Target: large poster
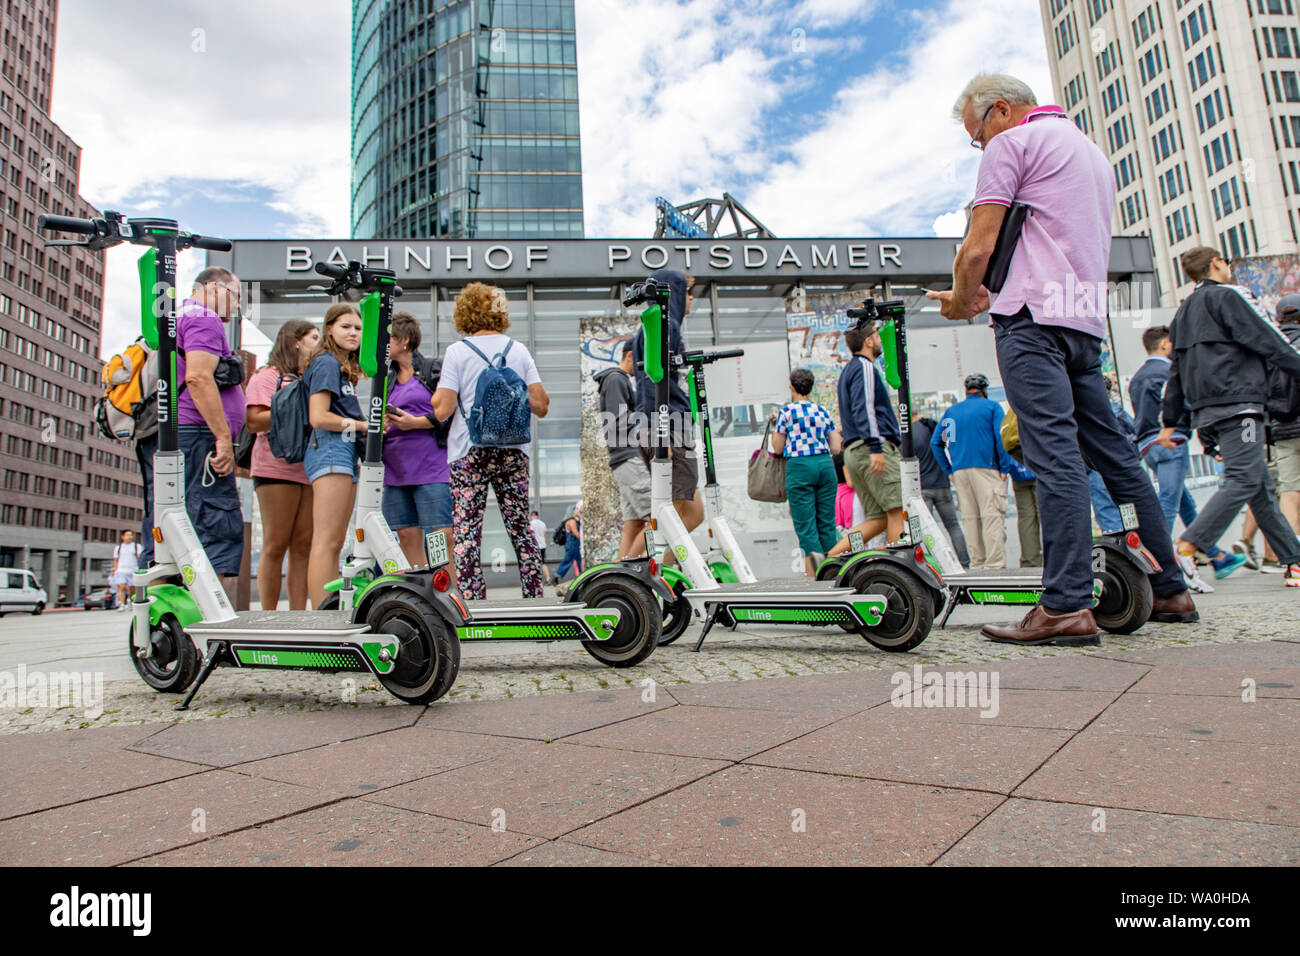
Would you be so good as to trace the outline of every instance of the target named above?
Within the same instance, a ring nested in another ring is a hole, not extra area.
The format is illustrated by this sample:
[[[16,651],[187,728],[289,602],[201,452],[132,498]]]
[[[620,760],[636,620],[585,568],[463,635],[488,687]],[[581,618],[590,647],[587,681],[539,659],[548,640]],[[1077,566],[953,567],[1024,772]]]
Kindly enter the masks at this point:
[[[1271,314],[1275,314],[1278,300],[1285,294],[1300,293],[1300,256],[1294,255],[1265,256],[1236,260],[1233,264],[1233,274],[1234,282],[1246,288],[1258,297]]]
[[[770,411],[789,399],[785,343],[779,341],[743,343],[746,355],[741,359],[722,360],[708,367],[707,383],[718,480],[723,490],[723,508],[758,574],[788,573],[784,557],[778,570],[766,569],[763,554],[748,554],[748,546],[757,541],[759,545],[787,530],[793,534],[786,506],[753,502],[746,494],[747,462],[758,445]],[[581,455],[583,498],[583,558],[588,564],[616,559],[622,524],[617,486],[614,481],[601,428],[597,374],[615,365],[625,342],[634,338],[639,327],[637,316],[591,316],[579,322],[582,426]],[[695,537],[703,552],[709,546],[702,530]],[[708,348],[707,343],[692,341],[688,334],[687,347]],[[701,467],[700,485],[706,480]]]

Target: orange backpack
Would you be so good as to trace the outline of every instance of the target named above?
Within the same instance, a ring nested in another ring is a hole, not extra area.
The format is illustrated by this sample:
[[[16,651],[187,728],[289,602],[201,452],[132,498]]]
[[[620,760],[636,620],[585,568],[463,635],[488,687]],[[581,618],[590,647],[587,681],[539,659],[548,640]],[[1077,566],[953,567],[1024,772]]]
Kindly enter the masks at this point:
[[[120,353],[113,356],[103,367],[101,372],[104,391],[96,403],[95,420],[101,431],[108,438],[118,440],[133,440],[147,437],[157,431],[156,408],[154,398],[154,389],[157,378],[156,357],[141,337]]]

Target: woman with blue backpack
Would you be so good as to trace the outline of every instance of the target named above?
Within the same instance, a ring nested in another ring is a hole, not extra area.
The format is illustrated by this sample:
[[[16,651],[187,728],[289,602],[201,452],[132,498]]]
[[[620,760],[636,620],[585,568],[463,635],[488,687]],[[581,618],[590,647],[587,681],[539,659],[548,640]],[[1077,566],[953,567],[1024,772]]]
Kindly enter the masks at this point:
[[[509,324],[507,300],[501,289],[472,281],[456,299],[453,318],[455,330],[466,338],[447,347],[432,404],[436,418],[442,422],[454,415],[447,448],[456,538],[453,551],[460,586],[467,599],[480,600],[487,597],[480,556],[483,520],[489,486],[493,490],[518,560],[523,597],[540,597],[543,593],[542,558],[529,522],[529,448],[531,440],[531,416],[545,417],[550,401],[529,350],[505,334]]]
[[[312,489],[302,462],[290,463],[273,455],[267,436],[271,426],[271,405],[275,394],[283,385],[300,378],[320,340],[320,331],[313,322],[293,318],[281,326],[266,365],[252,375],[245,390],[247,428],[256,436],[252,450],[250,470],[262,524],[262,546],[258,568],[259,603],[263,610],[277,610],[282,581],[282,564],[287,551],[289,610],[306,610],[308,597],[308,566],[313,533]]]

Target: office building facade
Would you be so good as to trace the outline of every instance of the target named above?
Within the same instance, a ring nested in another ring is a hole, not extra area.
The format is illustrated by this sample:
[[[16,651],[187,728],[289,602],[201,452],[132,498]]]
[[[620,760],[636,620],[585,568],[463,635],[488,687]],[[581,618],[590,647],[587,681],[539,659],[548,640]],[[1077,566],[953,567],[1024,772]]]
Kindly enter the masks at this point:
[[[1217,245],[1231,258],[1293,254],[1300,248],[1300,14],[1296,0],[1040,0],[1055,99],[1110,158],[1119,190],[1114,228],[1120,235],[1151,235],[1162,304],[1173,305],[1192,290],[1177,261],[1182,252],[1201,244]]]
[[[96,437],[92,420],[100,373],[100,332],[104,275],[104,255],[67,247],[45,247],[35,219],[41,213],[86,217],[98,214],[78,193],[81,150],[49,117],[58,6],[56,0],[9,1],[0,6],[0,232],[0,567],[33,569],[48,593],[50,603],[75,598],[81,586],[103,583],[120,530],[139,527],[142,511],[138,468],[131,447]]]
[[[583,226],[574,1],[494,2],[490,0],[353,0],[352,166],[352,237],[393,236],[415,238],[582,238]]]

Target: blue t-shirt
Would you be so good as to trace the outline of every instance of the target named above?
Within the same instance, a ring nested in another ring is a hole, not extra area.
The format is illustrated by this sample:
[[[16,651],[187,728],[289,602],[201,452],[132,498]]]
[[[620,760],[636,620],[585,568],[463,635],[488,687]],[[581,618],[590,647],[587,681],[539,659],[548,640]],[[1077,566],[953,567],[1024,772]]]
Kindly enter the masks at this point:
[[[343,418],[358,421],[362,419],[361,407],[353,384],[343,373],[340,363],[332,354],[324,353],[315,358],[310,364],[303,377],[310,396],[320,392],[329,392],[331,396],[329,411]]]

